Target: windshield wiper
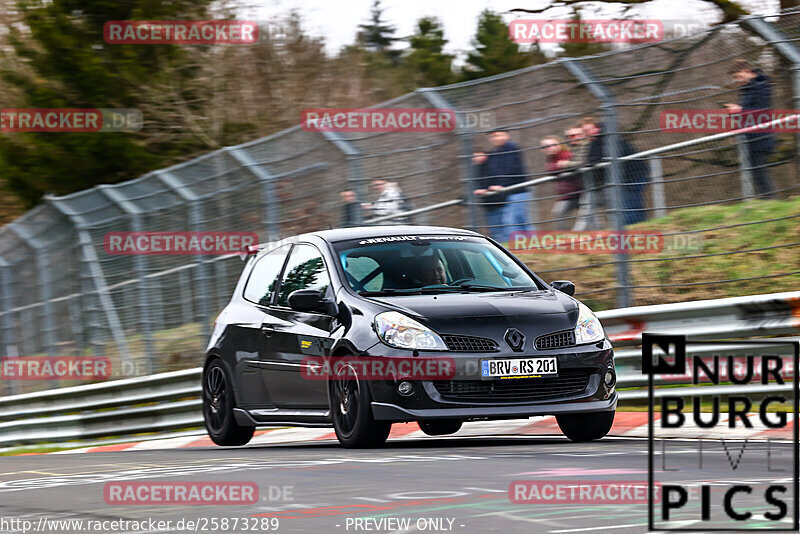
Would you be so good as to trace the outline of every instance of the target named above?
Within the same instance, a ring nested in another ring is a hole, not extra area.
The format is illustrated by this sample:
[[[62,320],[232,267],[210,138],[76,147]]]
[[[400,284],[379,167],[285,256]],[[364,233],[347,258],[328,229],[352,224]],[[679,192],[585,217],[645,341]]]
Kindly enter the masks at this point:
[[[429,286],[417,288],[387,289],[372,291],[359,291],[358,294],[362,296],[376,296],[399,295],[424,294],[435,294],[445,292],[480,292],[503,291],[507,292],[512,291],[527,291],[539,289],[538,288],[526,286],[513,286],[501,287],[479,284],[464,283],[454,286],[443,285]]]
[[[374,291],[361,291],[357,293],[362,296],[376,296],[399,295],[428,294],[435,294],[445,292],[461,292],[470,289],[457,286],[443,286],[413,288],[391,289],[386,289]]]
[[[366,291],[359,291],[357,295],[364,296],[382,296],[396,294],[399,292],[395,289],[382,289],[384,290]]]
[[[520,291],[536,289],[528,286],[510,286],[500,287],[482,284],[475,284],[466,282],[455,286],[459,288],[476,291]]]

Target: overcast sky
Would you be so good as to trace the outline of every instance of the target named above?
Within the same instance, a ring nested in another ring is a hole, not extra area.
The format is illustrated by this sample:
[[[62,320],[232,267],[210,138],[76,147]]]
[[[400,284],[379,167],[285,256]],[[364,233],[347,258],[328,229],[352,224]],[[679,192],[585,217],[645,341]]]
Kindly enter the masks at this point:
[[[448,51],[458,53],[471,49],[470,42],[476,31],[478,16],[486,7],[502,14],[506,22],[519,18],[544,18],[544,16],[509,13],[512,8],[539,8],[550,3],[546,0],[382,0],[385,20],[397,28],[396,36],[403,37],[412,35],[416,21],[423,16],[436,16],[444,23],[445,37],[449,40]],[[325,37],[328,51],[333,54],[345,45],[353,43],[358,25],[368,21],[372,0],[244,0],[252,9],[252,17],[264,22],[295,9],[300,13],[306,29],[311,34]],[[633,16],[645,18],[674,19],[689,19],[698,18],[706,22],[715,22],[718,16],[709,4],[700,0],[654,0],[646,5],[637,7],[629,12]],[[777,9],[778,0],[743,0],[742,4],[748,6],[754,13],[771,12]],[[611,18],[620,14],[622,9],[604,4],[594,4],[593,15],[598,18]],[[570,12],[568,8],[548,10],[546,18],[566,18]],[[591,18],[593,13],[587,12],[583,18]]]

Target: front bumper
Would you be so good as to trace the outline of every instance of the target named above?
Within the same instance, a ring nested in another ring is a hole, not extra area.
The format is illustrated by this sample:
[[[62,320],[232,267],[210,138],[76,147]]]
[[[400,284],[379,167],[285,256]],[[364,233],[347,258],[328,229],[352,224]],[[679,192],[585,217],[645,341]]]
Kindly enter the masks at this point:
[[[605,400],[600,400],[580,402],[527,405],[479,406],[445,408],[409,409],[391,404],[372,401],[372,412],[375,420],[399,422],[433,419],[507,419],[526,418],[534,416],[611,411],[615,410],[618,398],[616,393],[612,393],[611,397]]]
[[[474,420],[527,418],[533,416],[612,411],[616,408],[618,398],[613,385],[609,387],[602,380],[607,369],[614,370],[612,347],[607,341],[603,343],[545,351],[524,356],[557,356],[559,375],[555,379],[537,378],[514,380],[485,379],[474,373],[481,359],[519,357],[519,354],[479,354],[437,353],[438,356],[453,358],[456,362],[457,375],[450,380],[425,380],[413,381],[413,394],[401,395],[398,391],[398,383],[403,379],[370,381],[372,415],[376,421],[406,422],[430,419],[451,419]],[[390,357],[400,354],[384,354]]]

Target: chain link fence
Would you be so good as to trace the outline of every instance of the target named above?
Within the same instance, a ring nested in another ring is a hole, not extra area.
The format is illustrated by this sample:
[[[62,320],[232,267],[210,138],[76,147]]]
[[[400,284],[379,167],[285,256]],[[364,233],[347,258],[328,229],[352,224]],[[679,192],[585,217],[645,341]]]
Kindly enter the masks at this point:
[[[318,133],[295,127],[246,144],[230,147],[122,184],[103,186],[61,197],[47,197],[43,203],[0,231],[0,358],[107,355],[118,378],[199,366],[214,317],[227,301],[243,265],[237,256],[110,255],[103,250],[104,237],[110,232],[207,231],[256,232],[262,241],[358,222],[388,224],[410,217],[412,223],[464,227],[491,234],[508,223],[486,220],[487,209],[516,203],[536,230],[566,229],[622,230],[630,212],[645,220],[633,228],[655,229],[667,236],[700,236],[719,241],[797,230],[800,216],[754,199],[753,166],[741,137],[663,131],[660,112],[674,108],[711,109],[739,98],[728,71],[732,60],[745,57],[772,78],[772,108],[800,108],[800,10],[769,17],[752,17],[682,38],[635,46],[597,56],[561,60],[489,78],[433,89],[423,89],[377,106],[393,108],[451,108],[461,120],[454,132]],[[695,250],[648,255],[534,254],[520,250],[519,255],[548,281],[569,277],[579,282],[577,296],[598,308],[687,300],[687,288],[705,284],[709,298],[769,290],[772,278],[799,280],[797,243],[750,246],[744,241],[728,250],[705,246]],[[566,169],[559,177],[546,170],[544,138],[559,135],[589,115],[603,125],[603,160],[593,167]],[[481,198],[472,193],[483,182],[472,153],[489,149],[487,134],[498,127],[509,131],[526,169],[510,192]],[[346,216],[340,192],[354,191],[358,203],[375,199],[369,183],[380,178],[397,184],[404,193],[408,213],[376,219],[359,207]],[[777,147],[766,161],[778,199],[792,198],[798,187],[798,136],[779,133]],[[578,184],[580,201],[569,213],[553,209],[561,198],[559,182],[569,178]],[[0,386],[0,395],[47,388],[60,384],[6,380]],[[718,206],[746,207],[757,217],[731,222],[723,213],[698,211]],[[625,161],[641,161],[647,168],[647,183],[625,181]],[[738,263],[739,271],[715,271],[721,256]],[[749,259],[766,255],[771,269],[753,269]],[[465,118],[491,115],[491,125],[480,128]],[[626,203],[633,190],[642,197],[642,205]],[[680,227],[673,219],[675,213],[688,213]],[[761,285],[743,287],[742,280],[757,279]]]

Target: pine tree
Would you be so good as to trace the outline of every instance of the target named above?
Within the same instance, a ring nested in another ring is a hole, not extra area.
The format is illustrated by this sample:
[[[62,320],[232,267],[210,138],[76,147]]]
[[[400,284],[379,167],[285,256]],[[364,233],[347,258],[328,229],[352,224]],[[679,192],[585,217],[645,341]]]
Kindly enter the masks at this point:
[[[535,44],[528,52],[520,50],[519,45],[510,39],[508,27],[503,21],[500,15],[487,9],[482,12],[479,19],[477,32],[473,41],[474,51],[469,53],[466,60],[467,64],[463,70],[463,76],[467,79],[474,79],[502,73],[546,62],[547,58]]]
[[[564,57],[581,57],[599,54],[611,50],[610,45],[602,43],[591,43],[568,42],[560,44],[562,51],[557,55]],[[580,14],[577,10],[573,10],[573,15],[571,19],[575,24],[580,24],[581,18]]]
[[[407,58],[408,65],[412,69],[417,86],[436,86],[448,84],[454,80],[454,74],[452,70],[453,55],[444,53],[444,48],[448,41],[444,37],[444,31],[441,23],[436,17],[425,17],[417,21],[416,33],[409,38],[411,51]]]
[[[378,52],[396,64],[401,52],[392,48],[392,45],[398,40],[394,36],[396,28],[383,20],[384,9],[381,6],[381,0],[373,0],[370,12],[370,21],[366,24],[359,24],[358,43],[367,50],[373,52]]]
[[[24,29],[12,26],[6,39],[12,48],[1,57],[0,74],[4,83],[13,89],[15,108],[142,108],[154,95],[152,89],[161,85],[177,87],[182,100],[191,101],[194,97],[186,82],[193,74],[181,48],[174,45],[114,45],[103,42],[103,28],[105,21],[133,19],[201,19],[205,17],[207,0],[174,0],[170,3],[139,0],[112,3],[105,0],[19,0],[17,4]],[[102,183],[116,182],[136,177],[158,165],[165,155],[173,156],[186,148],[186,141],[167,139],[149,145],[144,141],[147,133],[21,133],[0,135],[0,174],[7,178],[7,186],[29,206],[35,204],[44,193],[64,194]],[[160,121],[176,126],[176,117],[162,117]],[[145,122],[155,118],[146,116]]]

